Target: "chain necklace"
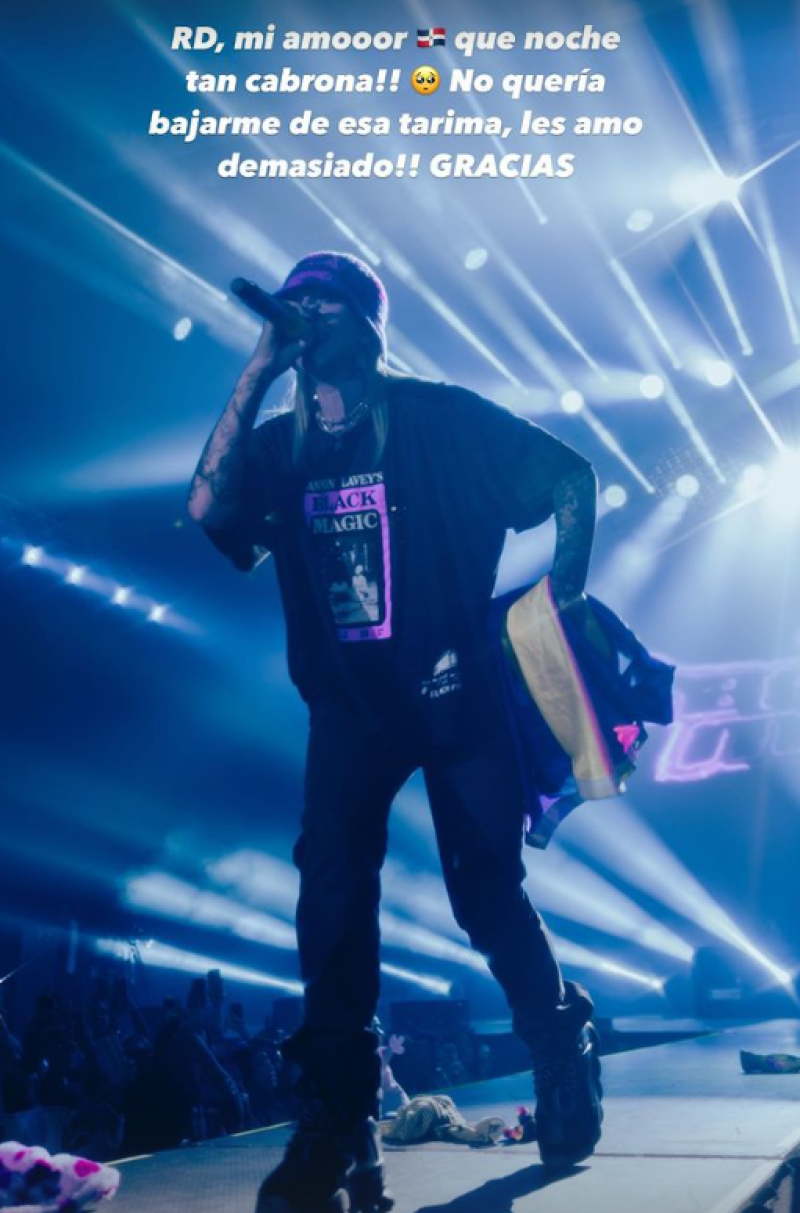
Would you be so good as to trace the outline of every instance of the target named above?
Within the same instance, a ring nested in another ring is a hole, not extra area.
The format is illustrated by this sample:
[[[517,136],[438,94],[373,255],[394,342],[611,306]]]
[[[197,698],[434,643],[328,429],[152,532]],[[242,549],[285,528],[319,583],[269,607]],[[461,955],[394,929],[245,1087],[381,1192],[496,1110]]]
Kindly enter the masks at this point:
[[[342,422],[334,423],[329,422],[318,408],[315,414],[318,426],[327,435],[337,438],[348,433],[358,426],[370,410],[370,404],[367,400],[363,400],[354,406],[347,417]],[[314,399],[315,403],[319,403],[315,395]]]

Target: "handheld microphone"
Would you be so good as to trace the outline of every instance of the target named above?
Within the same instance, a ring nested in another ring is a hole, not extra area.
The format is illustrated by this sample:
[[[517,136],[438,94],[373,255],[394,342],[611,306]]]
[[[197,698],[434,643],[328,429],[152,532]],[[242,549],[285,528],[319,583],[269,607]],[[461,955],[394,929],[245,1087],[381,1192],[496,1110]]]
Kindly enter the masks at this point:
[[[302,315],[253,282],[237,276],[230,284],[230,290],[243,304],[260,317],[271,322],[285,337],[296,340],[308,332],[308,322]]]

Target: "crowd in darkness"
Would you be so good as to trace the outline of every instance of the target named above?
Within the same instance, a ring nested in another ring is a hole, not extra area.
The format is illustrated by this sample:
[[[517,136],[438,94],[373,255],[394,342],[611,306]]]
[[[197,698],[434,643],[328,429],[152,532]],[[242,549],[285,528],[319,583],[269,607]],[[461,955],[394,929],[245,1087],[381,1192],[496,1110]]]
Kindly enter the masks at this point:
[[[167,997],[159,1008],[139,1008],[123,978],[98,978],[82,1000],[54,993],[40,994],[28,1023],[15,1035],[0,1013],[0,1140],[17,1140],[104,1161],[182,1145],[293,1119],[297,1111],[293,1094],[294,1074],[279,1052],[283,1034],[271,1014],[257,1031],[247,1027],[243,1003],[227,1000],[219,972],[191,981],[185,1002]],[[450,1040],[424,1034],[405,1042],[405,1052],[391,1059],[395,1075],[411,1095],[489,1075],[492,1061],[466,1030]]]

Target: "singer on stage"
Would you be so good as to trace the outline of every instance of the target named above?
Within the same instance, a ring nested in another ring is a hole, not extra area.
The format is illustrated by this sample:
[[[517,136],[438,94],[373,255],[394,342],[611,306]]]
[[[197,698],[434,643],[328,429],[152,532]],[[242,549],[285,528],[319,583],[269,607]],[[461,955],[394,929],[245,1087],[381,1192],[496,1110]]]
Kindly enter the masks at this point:
[[[367,265],[350,255],[322,251],[301,259],[273,299],[257,346],[200,458],[189,495],[188,513],[238,568],[248,572],[273,552],[285,614],[290,675],[309,707],[310,725],[301,831],[293,856],[300,872],[297,936],[305,999],[305,1022],[283,1050],[299,1067],[303,1113],[280,1166],[261,1184],[257,1213],[373,1213],[390,1208],[375,1122],[380,1069],[372,1025],[379,993],[379,894],[391,802],[414,770],[423,770],[446,884],[456,920],[482,954],[507,997],[516,1033],[530,1046],[537,1099],[536,1121],[542,1161],[565,1167],[590,1155],[600,1137],[601,1095],[591,999],[580,985],[563,981],[546,932],[522,887],[523,796],[486,635],[487,612],[506,531],[533,528],[554,515],[557,531],[550,586],[559,610],[581,616],[595,517],[596,485],[591,465],[568,446],[520,416],[462,388],[394,374],[386,366],[387,295],[383,284]],[[292,407],[254,426],[266,390],[290,369],[294,379]]]

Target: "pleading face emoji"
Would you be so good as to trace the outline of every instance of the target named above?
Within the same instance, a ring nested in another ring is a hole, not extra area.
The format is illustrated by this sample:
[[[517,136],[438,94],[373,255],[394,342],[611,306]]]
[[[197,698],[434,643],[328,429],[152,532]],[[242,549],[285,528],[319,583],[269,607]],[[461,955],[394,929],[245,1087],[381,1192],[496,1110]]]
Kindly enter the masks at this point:
[[[412,87],[421,95],[429,95],[435,92],[438,88],[440,84],[440,74],[436,69],[430,66],[422,66],[413,71],[411,77]]]

